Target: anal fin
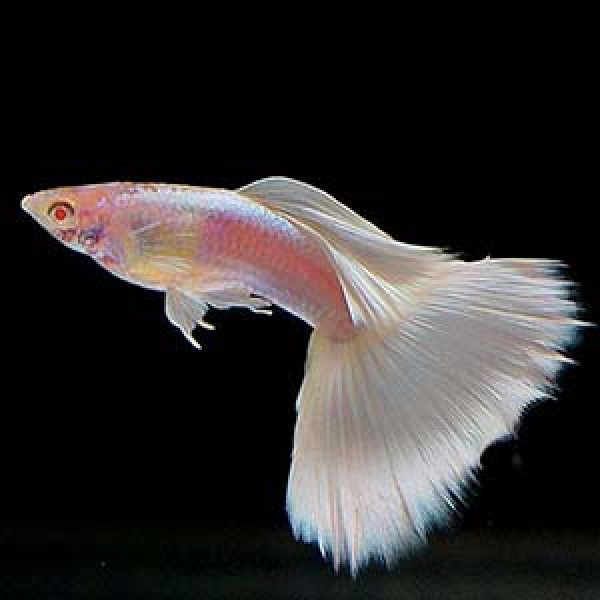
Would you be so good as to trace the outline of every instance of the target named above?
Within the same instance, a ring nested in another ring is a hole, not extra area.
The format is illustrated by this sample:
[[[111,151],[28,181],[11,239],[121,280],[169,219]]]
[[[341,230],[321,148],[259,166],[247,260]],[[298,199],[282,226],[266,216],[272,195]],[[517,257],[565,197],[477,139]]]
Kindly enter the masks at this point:
[[[214,326],[206,322],[203,318],[209,308],[207,303],[181,290],[171,288],[166,291],[165,306],[166,315],[170,322],[181,330],[188,341],[197,348],[201,349],[200,345],[194,338],[192,334],[195,327],[199,325],[208,329],[214,329]]]
[[[199,293],[206,302],[215,308],[219,309],[240,308],[247,308],[255,312],[263,314],[271,314],[270,308],[271,304],[268,300],[261,297],[253,295],[251,291],[244,285],[235,283],[231,283],[222,286],[218,289],[206,290]]]
[[[192,335],[195,327],[199,325],[207,329],[214,330],[214,326],[204,320],[204,316],[209,309],[209,305],[218,309],[226,309],[234,307],[243,307],[262,314],[271,314],[269,308],[271,304],[268,300],[254,295],[246,286],[238,283],[227,283],[221,282],[210,284],[206,283],[202,286],[196,286],[192,289],[169,288],[166,292],[165,309],[167,317],[171,323],[180,329],[188,341],[197,348],[202,348]]]

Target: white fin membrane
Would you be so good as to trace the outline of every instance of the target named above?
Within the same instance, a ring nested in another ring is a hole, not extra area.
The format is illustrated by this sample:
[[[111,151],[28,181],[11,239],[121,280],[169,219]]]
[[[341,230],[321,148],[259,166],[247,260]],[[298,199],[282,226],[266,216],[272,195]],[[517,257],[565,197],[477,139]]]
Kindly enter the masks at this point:
[[[288,492],[288,510],[296,536],[316,543],[332,557],[335,567],[348,563],[353,574],[373,556],[391,563],[396,555],[424,541],[428,528],[446,521],[484,450],[494,440],[512,431],[525,405],[549,393],[558,368],[566,360],[560,351],[570,340],[577,322],[571,319],[575,307],[565,296],[565,287],[549,274],[533,278],[523,275],[518,262],[490,260],[463,265],[433,288],[402,320],[386,329],[363,328],[352,340],[335,342],[315,331],[311,341],[305,378],[298,400],[298,418]]]

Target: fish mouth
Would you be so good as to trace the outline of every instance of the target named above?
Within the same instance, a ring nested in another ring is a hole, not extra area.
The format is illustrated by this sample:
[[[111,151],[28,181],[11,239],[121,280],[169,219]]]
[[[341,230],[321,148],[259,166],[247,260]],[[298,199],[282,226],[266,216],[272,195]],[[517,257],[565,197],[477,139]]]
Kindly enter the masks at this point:
[[[26,195],[21,201],[21,208],[26,212],[31,215],[32,214],[31,205],[31,200],[32,196],[30,195]]]

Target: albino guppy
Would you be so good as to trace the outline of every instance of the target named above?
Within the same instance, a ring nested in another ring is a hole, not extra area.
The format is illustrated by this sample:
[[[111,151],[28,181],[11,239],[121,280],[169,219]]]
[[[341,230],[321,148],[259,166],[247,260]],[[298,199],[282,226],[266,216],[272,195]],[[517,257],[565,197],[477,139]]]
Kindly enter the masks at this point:
[[[570,360],[561,353],[583,322],[576,319],[577,306],[569,297],[570,283],[560,277],[560,262],[540,259],[488,259],[468,263],[435,249],[399,243],[322,191],[300,182],[274,176],[233,191],[162,184],[114,183],[55,189],[26,196],[21,205],[39,224],[71,248],[86,253],[111,272],[131,283],[166,292],[166,316],[196,346],[192,331],[197,324],[210,327],[203,319],[208,307],[243,306],[259,312],[276,303],[313,326],[304,379],[297,401],[298,416],[286,505],[296,537],[317,542],[324,556],[330,556],[336,569],[346,563],[353,574],[373,557],[391,563],[397,555],[424,541],[428,528],[447,522],[485,447],[514,428],[522,409],[536,398],[548,396],[560,365]]]

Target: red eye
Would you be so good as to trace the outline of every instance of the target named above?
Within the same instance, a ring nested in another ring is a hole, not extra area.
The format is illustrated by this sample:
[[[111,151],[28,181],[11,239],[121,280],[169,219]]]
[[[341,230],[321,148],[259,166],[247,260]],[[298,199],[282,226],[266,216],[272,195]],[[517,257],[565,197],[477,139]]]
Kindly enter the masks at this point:
[[[54,218],[59,221],[63,221],[66,217],[67,215],[67,211],[64,207],[60,206],[59,206],[54,209]]]
[[[50,206],[48,210],[48,214],[52,216],[55,221],[61,222],[74,214],[74,209],[70,203],[59,201],[61,202],[56,202]]]

